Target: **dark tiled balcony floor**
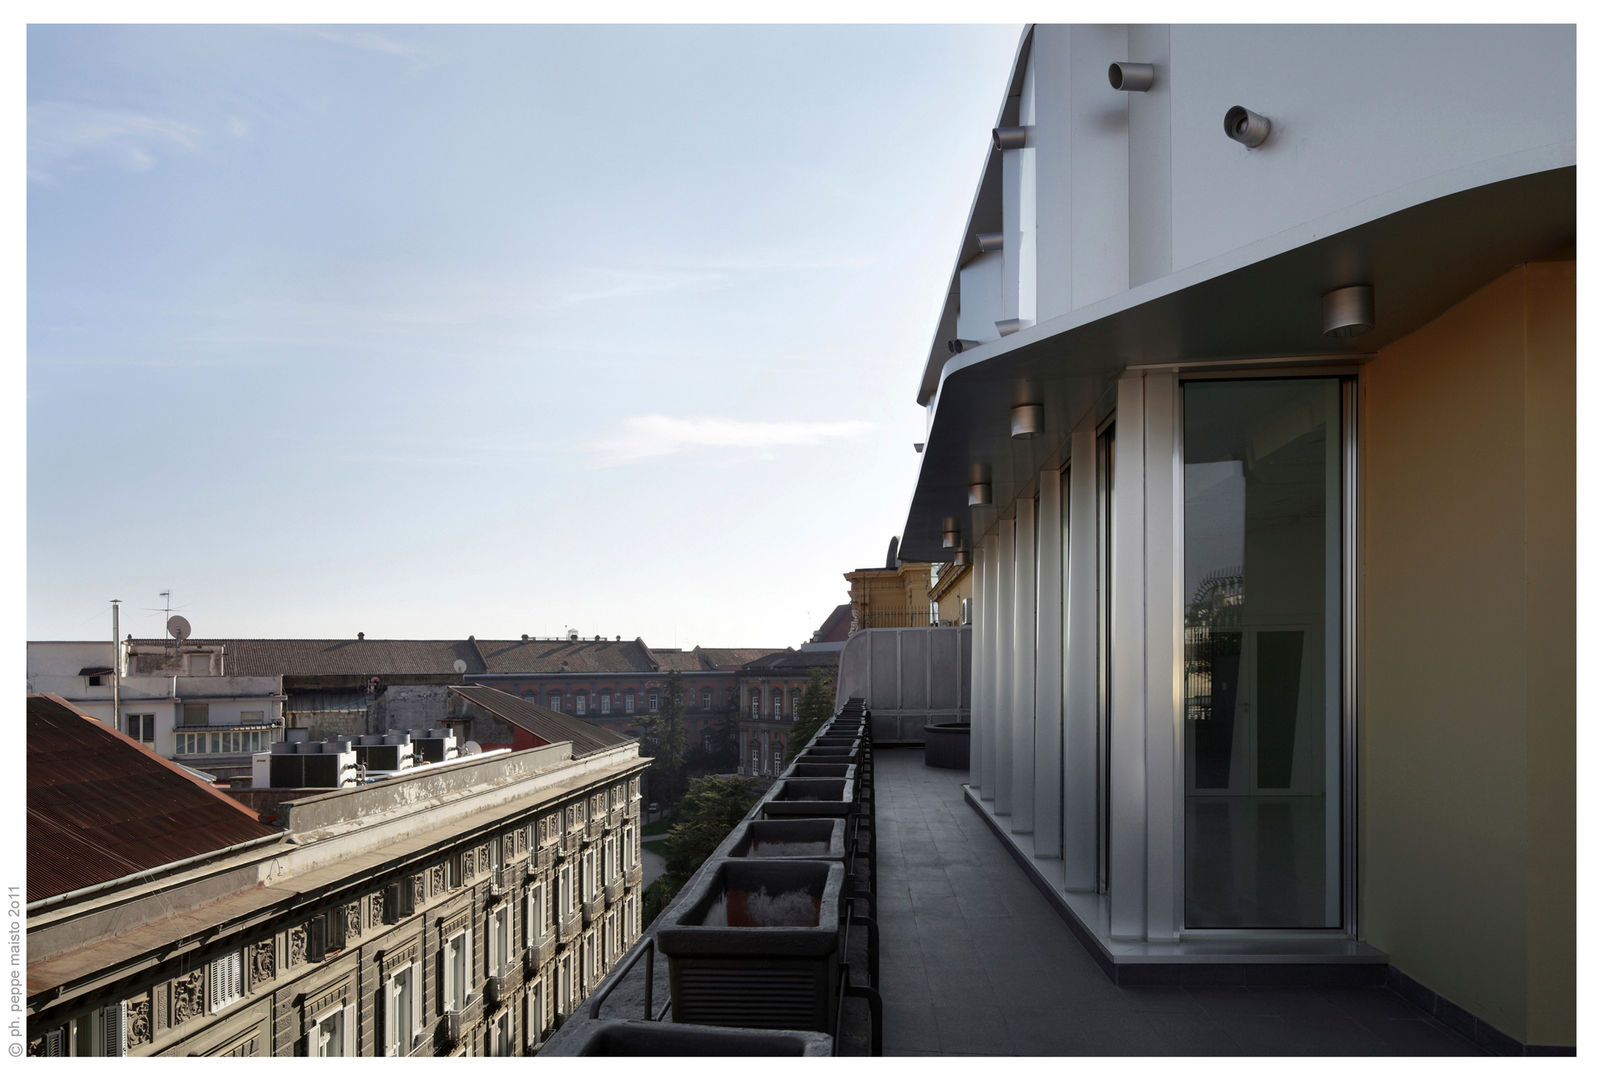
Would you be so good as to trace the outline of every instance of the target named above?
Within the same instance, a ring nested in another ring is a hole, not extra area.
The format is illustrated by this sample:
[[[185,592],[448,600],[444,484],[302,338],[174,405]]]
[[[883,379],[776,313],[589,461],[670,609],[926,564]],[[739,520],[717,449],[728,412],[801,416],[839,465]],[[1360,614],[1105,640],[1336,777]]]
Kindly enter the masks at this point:
[[[882,750],[875,753],[878,844],[878,903],[885,1054],[1081,1055],[1480,1055],[1478,1048],[1385,988],[1119,987],[1110,981],[964,798],[961,789],[967,773],[924,768],[921,750]]]

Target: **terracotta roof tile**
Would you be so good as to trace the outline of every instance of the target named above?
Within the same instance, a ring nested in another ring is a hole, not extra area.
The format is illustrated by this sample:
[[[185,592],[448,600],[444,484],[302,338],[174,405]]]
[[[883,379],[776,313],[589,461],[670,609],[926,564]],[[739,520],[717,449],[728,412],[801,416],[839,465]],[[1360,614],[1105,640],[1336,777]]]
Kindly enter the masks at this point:
[[[770,648],[697,648],[717,670],[731,670],[778,651]]]
[[[454,674],[454,661],[461,659],[467,664],[466,675],[484,674],[486,667],[473,642],[465,640],[308,639],[191,639],[189,644],[225,646],[225,671],[232,676],[305,676],[334,675],[389,676]],[[135,641],[136,645],[162,644],[158,641]]]
[[[531,639],[527,641],[478,641],[478,646],[485,660],[487,673],[496,674],[537,673],[561,672],[565,663],[569,672],[650,672],[656,669],[650,650],[638,639],[627,641],[579,641]]]

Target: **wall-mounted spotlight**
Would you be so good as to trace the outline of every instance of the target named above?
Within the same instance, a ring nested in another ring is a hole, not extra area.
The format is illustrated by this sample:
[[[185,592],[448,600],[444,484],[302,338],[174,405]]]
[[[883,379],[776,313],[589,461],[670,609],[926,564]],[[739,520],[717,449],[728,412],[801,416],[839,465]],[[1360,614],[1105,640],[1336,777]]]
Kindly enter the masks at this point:
[[[1030,128],[1022,126],[994,127],[992,131],[993,144],[996,149],[1005,151],[1026,148]]]
[[[1113,89],[1128,92],[1145,92],[1152,87],[1155,76],[1155,67],[1151,64],[1124,62],[1115,62],[1108,68],[1108,78]]]
[[[1230,108],[1225,115],[1223,126],[1228,137],[1250,148],[1260,146],[1269,136],[1272,127],[1269,119],[1237,105]]]
[[[981,343],[976,341],[965,339],[948,339],[947,346],[950,354],[955,355],[960,353],[966,349],[977,347]]]
[[[1037,437],[1044,432],[1044,407],[1040,404],[1022,404],[1013,407],[1011,413],[1011,436],[1016,439]]]
[[[995,324],[1000,336],[1007,336],[1015,333],[1023,327],[1023,321],[1017,317],[1003,320],[998,320]]]
[[[1322,299],[1323,313],[1323,333],[1327,336],[1338,338],[1358,337],[1374,328],[1374,311],[1373,288],[1369,285],[1353,285],[1332,290],[1324,294]]]
[[[1000,231],[976,232],[977,249],[982,253],[1002,250],[1004,242],[1004,234]]]
[[[960,537],[958,522],[955,517],[946,517],[943,522],[942,541],[942,548],[958,548]]]
[[[958,549],[953,560],[954,565],[964,567],[969,565],[970,552],[965,549]]]

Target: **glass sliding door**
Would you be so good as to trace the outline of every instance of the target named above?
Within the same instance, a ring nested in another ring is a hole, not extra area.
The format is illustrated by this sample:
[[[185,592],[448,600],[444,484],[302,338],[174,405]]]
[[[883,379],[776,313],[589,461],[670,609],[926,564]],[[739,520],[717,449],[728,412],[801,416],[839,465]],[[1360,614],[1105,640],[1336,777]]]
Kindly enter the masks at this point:
[[[1341,638],[1342,393],[1339,378],[1195,381],[1184,384],[1185,923],[1188,928],[1336,928],[1342,926]]]
[[[1107,893],[1109,886],[1109,864],[1111,844],[1111,808],[1112,638],[1112,587],[1115,555],[1113,545],[1113,503],[1115,428],[1111,423],[1099,434],[1096,445],[1096,465],[1097,611],[1097,675],[1098,679],[1097,752],[1097,842],[1098,850],[1097,871],[1098,893]]]

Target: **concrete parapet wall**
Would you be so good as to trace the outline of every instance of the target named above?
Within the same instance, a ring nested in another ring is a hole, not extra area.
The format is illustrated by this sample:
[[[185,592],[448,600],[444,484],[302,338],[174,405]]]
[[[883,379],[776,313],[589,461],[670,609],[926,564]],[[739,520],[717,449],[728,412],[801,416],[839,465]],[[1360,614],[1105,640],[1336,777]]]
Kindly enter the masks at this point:
[[[872,736],[879,742],[922,742],[924,724],[969,721],[971,630],[970,626],[880,629],[859,631],[848,639],[842,652],[837,682],[837,710],[849,697],[864,697],[873,716]]]

